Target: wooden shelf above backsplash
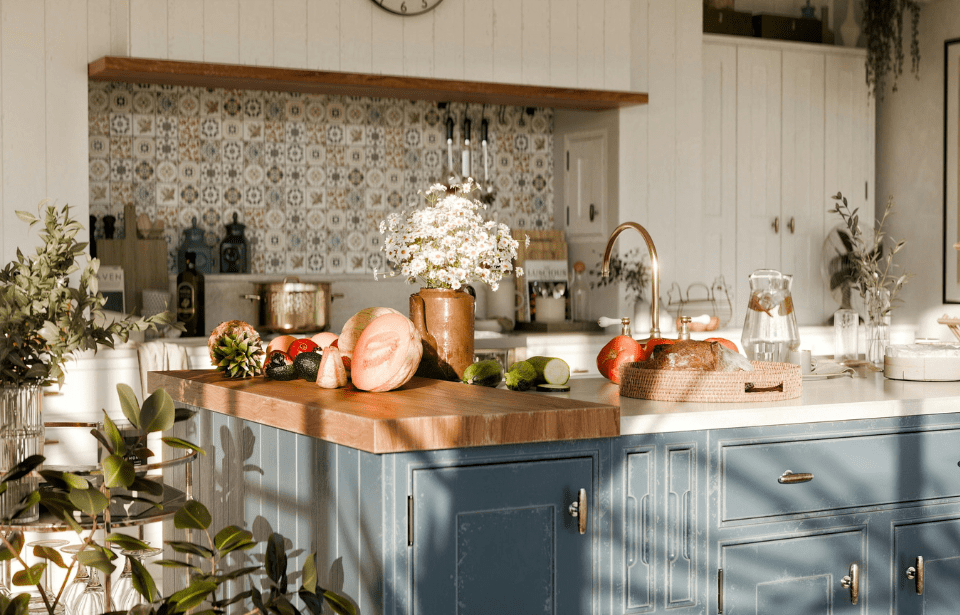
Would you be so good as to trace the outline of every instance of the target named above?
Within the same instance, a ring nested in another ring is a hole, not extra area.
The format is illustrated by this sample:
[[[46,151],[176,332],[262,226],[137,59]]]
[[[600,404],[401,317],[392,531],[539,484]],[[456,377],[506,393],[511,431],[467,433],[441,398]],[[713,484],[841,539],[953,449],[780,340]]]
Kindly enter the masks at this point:
[[[333,95],[358,96],[444,102],[459,102],[530,107],[546,107],[598,111],[647,104],[648,94],[634,92],[536,86],[426,78],[237,65],[108,56],[89,63],[88,74],[90,80],[208,87],[217,88],[285,91]]]

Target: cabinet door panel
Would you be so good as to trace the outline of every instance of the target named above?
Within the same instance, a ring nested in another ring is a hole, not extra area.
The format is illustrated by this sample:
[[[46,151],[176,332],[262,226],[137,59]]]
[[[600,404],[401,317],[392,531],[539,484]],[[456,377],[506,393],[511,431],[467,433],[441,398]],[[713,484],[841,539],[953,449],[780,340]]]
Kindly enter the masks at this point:
[[[897,568],[893,571],[896,584],[894,612],[898,615],[955,615],[960,607],[960,537],[960,519],[954,519],[912,524],[895,528],[894,535]],[[924,570],[923,595],[917,594],[917,579],[908,579],[906,572],[909,567],[917,568],[917,556],[923,556]]]
[[[737,229],[737,297],[748,297],[747,280],[752,271],[762,268],[781,269],[780,252],[782,220],[778,220],[781,231],[775,231],[773,224],[781,215],[781,53],[777,50],[739,48],[737,59]],[[737,322],[743,320],[744,306],[737,309]]]
[[[624,547],[623,552],[625,572],[625,613],[640,613],[652,611],[654,604],[654,588],[655,518],[656,503],[654,451],[634,452],[626,456],[626,484],[624,524]]]
[[[851,563],[863,567],[864,535],[860,530],[725,546],[721,547],[720,565],[723,571],[723,614],[728,615],[840,615],[858,613],[864,608],[865,574],[860,575],[860,598],[857,605],[852,604],[849,590],[841,587],[841,579],[849,573]]]
[[[593,551],[596,543],[595,504],[592,459],[571,459],[418,470],[414,472],[414,500],[413,593],[415,613],[462,614],[591,613],[594,609]],[[582,487],[588,491],[588,533],[580,535],[576,518],[571,517],[567,509]]]

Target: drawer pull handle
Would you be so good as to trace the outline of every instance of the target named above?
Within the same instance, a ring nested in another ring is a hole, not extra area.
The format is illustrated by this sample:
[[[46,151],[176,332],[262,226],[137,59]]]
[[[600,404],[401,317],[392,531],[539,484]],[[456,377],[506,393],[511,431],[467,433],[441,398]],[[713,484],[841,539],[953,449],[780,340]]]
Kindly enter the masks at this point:
[[[912,566],[906,569],[906,577],[911,580],[915,580],[916,592],[918,595],[922,595],[924,590],[924,562],[922,556],[918,556],[916,560],[916,566]]]
[[[578,500],[570,504],[568,508],[568,511],[571,516],[578,519],[578,525],[579,533],[582,535],[586,533],[587,523],[587,494],[586,489],[580,489],[578,495]]]
[[[792,484],[803,483],[812,481],[814,477],[812,473],[794,473],[787,469],[778,479],[778,483],[783,484]]]
[[[843,588],[850,590],[850,594],[851,604],[855,605],[858,603],[859,595],[859,567],[856,563],[850,564],[849,575],[843,577],[840,583]]]

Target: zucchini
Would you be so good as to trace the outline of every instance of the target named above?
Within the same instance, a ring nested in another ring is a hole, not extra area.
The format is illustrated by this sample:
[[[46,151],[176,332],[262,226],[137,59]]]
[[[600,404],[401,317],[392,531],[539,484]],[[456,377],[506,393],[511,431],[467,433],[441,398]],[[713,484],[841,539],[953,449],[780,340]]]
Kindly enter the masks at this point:
[[[505,380],[507,388],[517,391],[525,391],[531,388],[535,383],[537,375],[536,369],[528,361],[520,361],[512,364],[505,376]]]
[[[503,369],[499,361],[493,359],[489,359],[470,364],[464,371],[462,379],[463,383],[491,387],[497,387],[503,379]]]
[[[553,357],[539,356],[534,356],[525,360],[533,366],[537,373],[536,384],[566,385],[570,377],[570,369],[567,363],[562,359]]]

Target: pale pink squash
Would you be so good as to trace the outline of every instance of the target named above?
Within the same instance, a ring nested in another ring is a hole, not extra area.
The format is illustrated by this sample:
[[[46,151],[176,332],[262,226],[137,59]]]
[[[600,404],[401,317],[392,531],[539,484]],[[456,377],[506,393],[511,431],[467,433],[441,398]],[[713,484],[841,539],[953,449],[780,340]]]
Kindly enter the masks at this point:
[[[339,388],[347,385],[347,376],[345,367],[338,349],[336,348],[328,348],[324,350],[318,372],[317,383],[320,387],[330,389]]]
[[[268,343],[266,354],[268,357],[274,350],[278,350],[287,353],[291,345],[298,338],[288,335],[279,335]]]
[[[372,321],[364,330],[354,348],[351,373],[353,384],[360,390],[375,392],[389,391],[398,388],[410,380],[417,370],[423,351],[421,338],[411,320],[401,314],[392,313],[383,315]]]
[[[387,307],[370,307],[359,311],[355,314],[345,323],[338,340],[338,347],[349,370],[352,361],[354,349],[365,328],[376,318],[385,314],[401,314],[398,311]]]
[[[322,350],[338,339],[337,335],[331,332],[321,332],[312,336],[311,340],[318,345]]]

